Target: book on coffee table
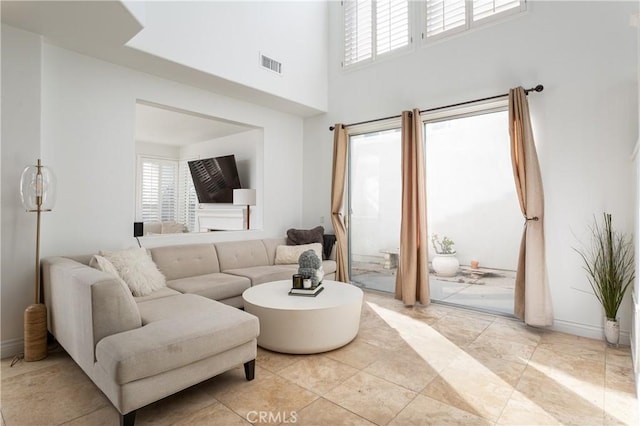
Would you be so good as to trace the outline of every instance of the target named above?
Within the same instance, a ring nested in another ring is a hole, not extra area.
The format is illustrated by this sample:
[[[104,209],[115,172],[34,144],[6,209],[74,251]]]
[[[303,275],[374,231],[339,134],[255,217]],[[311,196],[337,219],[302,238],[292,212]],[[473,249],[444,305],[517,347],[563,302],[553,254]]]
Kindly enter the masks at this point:
[[[324,288],[320,282],[317,286],[306,289],[295,288],[291,288],[288,294],[290,295],[311,296],[315,296],[321,292]]]

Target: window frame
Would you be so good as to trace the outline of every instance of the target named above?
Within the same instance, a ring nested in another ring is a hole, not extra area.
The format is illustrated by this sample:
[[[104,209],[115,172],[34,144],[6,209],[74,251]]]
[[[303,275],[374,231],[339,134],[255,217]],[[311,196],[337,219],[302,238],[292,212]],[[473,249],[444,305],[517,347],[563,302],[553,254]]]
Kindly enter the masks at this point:
[[[464,32],[470,29],[469,24],[469,10],[468,6],[469,0],[464,0],[465,6],[465,19],[464,24],[458,27],[446,30],[433,36],[427,36],[427,0],[421,0],[419,3],[420,37],[423,44],[441,40]]]
[[[377,24],[377,0],[369,0],[372,2],[371,23],[372,34],[371,39],[371,56],[365,59],[350,64],[346,64],[346,11],[345,6],[347,1],[357,1],[355,0],[342,0],[340,5],[341,9],[341,34],[342,44],[340,64],[343,70],[348,70],[360,68],[379,61],[384,60],[405,54],[414,50],[414,40],[416,8],[416,2],[411,0],[407,0],[407,33],[408,39],[406,45],[393,49],[383,53],[378,53]]]
[[[352,196],[353,172],[352,163],[353,157],[352,153],[353,137],[382,132],[397,130],[401,130],[402,122],[401,117],[393,117],[388,119],[370,122],[350,126],[346,129],[347,137],[347,158],[345,182],[346,187],[345,200],[345,221],[347,225],[347,251],[349,276],[351,276],[352,260],[352,229],[351,225],[353,209],[352,208]]]
[[[459,27],[444,31],[433,36],[427,36],[427,0],[421,0],[419,9],[420,31],[420,37],[423,45],[428,45],[463,33],[494,24],[524,13],[528,10],[528,0],[519,0],[521,5],[477,20],[473,20],[473,0],[465,0],[465,24]]]
[[[136,220],[139,221],[145,222],[143,208],[144,208],[143,204],[143,165],[144,161],[162,163],[174,163],[176,172],[174,179],[175,188],[174,211],[174,220],[177,221],[179,214],[179,189],[180,184],[179,173],[179,160],[171,158],[150,155],[138,154],[137,159],[136,186]],[[162,198],[159,201],[159,221],[163,221],[162,214]]]

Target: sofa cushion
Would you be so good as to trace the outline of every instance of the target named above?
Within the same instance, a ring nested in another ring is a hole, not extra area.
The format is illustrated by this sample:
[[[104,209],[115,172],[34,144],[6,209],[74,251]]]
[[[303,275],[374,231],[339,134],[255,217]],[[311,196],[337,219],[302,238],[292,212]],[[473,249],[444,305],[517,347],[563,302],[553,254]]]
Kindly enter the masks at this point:
[[[322,245],[318,243],[311,244],[307,244],[291,246],[289,245],[282,245],[277,247],[275,261],[274,263],[277,265],[290,264],[298,264],[298,260],[301,254],[308,250],[312,250],[315,252],[319,259],[322,259]]]
[[[197,294],[201,296],[216,300],[220,300],[241,295],[244,290],[248,289],[251,285],[251,281],[245,277],[221,273],[208,274],[174,280],[166,282],[169,287],[183,293]]]
[[[160,247],[150,249],[151,256],[160,270],[165,276],[167,280],[172,280],[220,272],[216,250],[214,244],[190,244],[186,245],[179,245]]]
[[[154,291],[166,286],[165,278],[144,248],[131,248],[118,251],[100,251],[100,255],[110,261],[117,270],[120,277],[126,282],[134,296],[144,296]]]
[[[96,356],[97,362],[110,378],[120,385],[169,371],[221,353],[255,339],[259,333],[259,323],[256,317],[243,311],[197,295],[185,294],[138,303],[144,326],[139,328],[107,337],[101,340],[96,347]]]
[[[245,241],[239,241],[215,243],[217,253],[221,272],[227,272],[228,270],[271,265],[269,261],[266,248],[261,240],[247,240]]]
[[[337,264],[335,260],[326,260],[322,261],[322,266],[325,276],[335,273],[337,268]]]
[[[166,287],[162,288],[144,296],[134,297],[135,301],[138,303],[150,300],[166,297],[173,296],[181,294],[181,293],[173,289]]]
[[[226,273],[250,278],[252,286],[278,280],[291,279],[293,274],[297,273],[297,265],[277,265],[275,266],[258,266],[254,267],[228,270],[224,272]]]
[[[324,227],[320,226],[308,230],[296,229],[291,229],[287,230],[287,245],[297,245],[314,243],[318,243],[323,244]]]

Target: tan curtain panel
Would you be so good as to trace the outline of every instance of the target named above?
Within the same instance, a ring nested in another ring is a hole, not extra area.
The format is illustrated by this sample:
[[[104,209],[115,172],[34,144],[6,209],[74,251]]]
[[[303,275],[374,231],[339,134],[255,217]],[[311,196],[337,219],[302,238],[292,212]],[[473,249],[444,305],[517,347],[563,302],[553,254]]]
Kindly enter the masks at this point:
[[[345,194],[345,184],[347,160],[347,135],[346,130],[342,124],[336,124],[334,130],[334,139],[333,164],[331,194],[332,225],[336,236],[336,258],[337,264],[336,277],[336,281],[349,282],[348,267],[347,230],[343,210]]]
[[[509,126],[513,172],[521,210],[525,218],[525,225],[520,248],[515,287],[514,314],[528,324],[534,326],[549,326],[553,324],[553,313],[547,274],[545,250],[544,223],[544,201],[542,181],[531,125],[526,91],[521,87],[509,90]]]
[[[426,210],[426,195],[425,162],[423,139],[423,128],[419,110],[414,108],[413,112],[407,111],[402,112],[401,142],[402,146],[402,208],[399,263],[396,279],[396,287],[395,296],[406,305],[413,305],[418,301],[425,305],[430,303],[428,273],[428,256]]]

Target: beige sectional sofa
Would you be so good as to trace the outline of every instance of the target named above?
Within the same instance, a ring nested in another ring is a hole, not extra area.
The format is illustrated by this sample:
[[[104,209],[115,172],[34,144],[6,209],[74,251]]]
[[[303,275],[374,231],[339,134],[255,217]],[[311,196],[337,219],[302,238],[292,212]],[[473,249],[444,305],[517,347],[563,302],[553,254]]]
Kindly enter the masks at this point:
[[[149,250],[154,261],[167,280],[167,289],[161,290],[162,294],[153,294],[147,297],[155,297],[167,294],[187,293],[200,295],[239,308],[243,308],[242,293],[249,287],[276,280],[290,279],[297,271],[297,264],[275,265],[277,246],[286,245],[286,238],[275,238],[273,239],[249,240],[203,244],[178,245],[153,248]],[[323,267],[326,279],[334,279],[336,270],[335,253],[332,253],[329,259],[323,261]]]
[[[244,363],[246,379],[253,380],[259,324],[257,318],[237,308],[242,307],[242,292],[251,286],[270,281],[290,278],[297,268],[296,264],[280,265],[275,264],[277,246],[286,244],[286,239],[266,239],[219,243],[181,245],[153,248],[149,252],[153,260],[166,279],[167,286],[146,296],[134,297],[116,277],[88,266],[91,256],[46,258],[42,263],[42,278],[49,317],[48,326],[51,333],[84,371],[105,394],[122,415],[121,424],[134,424],[135,410]],[[332,279],[335,275],[335,260],[324,260],[325,278]]]

